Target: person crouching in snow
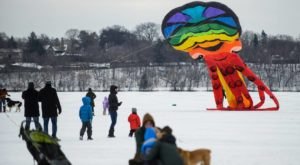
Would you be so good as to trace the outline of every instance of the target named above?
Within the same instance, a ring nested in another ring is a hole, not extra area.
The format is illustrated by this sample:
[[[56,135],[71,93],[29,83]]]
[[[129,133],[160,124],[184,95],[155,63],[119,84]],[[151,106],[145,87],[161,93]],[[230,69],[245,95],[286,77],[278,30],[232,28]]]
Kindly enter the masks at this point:
[[[182,158],[178,152],[178,150],[176,144],[176,139],[173,135],[172,133],[172,129],[170,127],[166,126],[161,131],[157,131],[157,139],[155,143],[150,151],[144,158],[145,162],[152,162],[154,161],[159,162],[160,165],[184,165],[183,159]]]
[[[129,115],[128,120],[129,124],[130,122],[130,128],[129,137],[132,137],[134,132],[139,128],[141,124],[140,122],[140,118],[137,113],[137,109],[136,108],[132,108],[132,113]]]
[[[157,136],[156,137],[156,132],[154,127],[148,127],[150,128],[146,128],[144,136],[144,140],[145,140],[142,145],[141,150],[141,154],[142,152],[143,157],[146,157],[150,152],[154,145],[155,145]]]
[[[82,122],[82,127],[80,131],[80,140],[83,140],[83,136],[85,132],[86,128],[87,128],[88,141],[89,140],[93,140],[92,135],[92,121],[93,115],[92,110],[91,101],[90,97],[86,97],[88,96],[82,98],[83,105],[80,107],[79,116]]]

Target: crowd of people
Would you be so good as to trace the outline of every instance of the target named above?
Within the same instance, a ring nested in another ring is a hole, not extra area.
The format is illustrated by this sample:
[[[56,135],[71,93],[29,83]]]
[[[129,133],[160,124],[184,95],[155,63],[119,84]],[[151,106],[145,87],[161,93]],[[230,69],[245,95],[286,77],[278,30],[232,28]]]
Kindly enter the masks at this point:
[[[28,89],[26,90],[22,93],[22,97],[24,100],[24,115],[26,120],[25,129],[29,129],[31,120],[33,120],[35,124],[36,129],[42,129],[39,125],[39,117],[40,115],[39,110],[39,106],[38,102],[41,102],[42,113],[43,123],[43,131],[48,134],[48,128],[49,120],[51,120],[52,126],[52,132],[51,136],[55,139],[59,141],[60,140],[57,136],[57,118],[59,114],[61,114],[62,110],[59,99],[57,94],[56,89],[52,88],[51,81],[47,81],[44,88],[42,88],[39,92],[35,89],[34,84],[33,82],[29,82],[28,85]]]
[[[136,149],[134,157],[129,160],[129,165],[182,165],[184,164],[183,160],[178,151],[176,143],[176,139],[172,132],[172,130],[168,125],[162,128],[156,127],[154,119],[148,112],[143,117],[142,123],[137,112],[137,108],[132,108],[128,118],[129,126],[129,137],[134,137],[136,144]],[[51,85],[51,81],[47,81],[44,88],[39,91],[36,90],[33,82],[29,82],[27,90],[22,92],[22,97],[24,100],[24,115],[26,120],[25,129],[29,130],[31,121],[33,121],[36,129],[40,130],[50,135],[48,129],[48,124],[51,119],[52,129],[51,136],[58,141],[60,140],[57,136],[57,117],[62,113],[62,109],[60,103],[56,90]],[[82,97],[82,105],[79,109],[79,115],[82,125],[79,131],[79,140],[83,140],[85,132],[87,133],[87,140],[93,140],[92,133],[92,120],[95,115],[94,111],[96,94],[89,88],[85,96]],[[104,97],[102,104],[103,104],[103,115],[106,115],[108,110],[108,115],[110,116],[111,122],[108,133],[108,138],[115,138],[115,126],[117,122],[118,112],[119,107],[122,105],[122,101],[119,101],[117,95],[118,91],[118,87],[114,85],[110,85],[110,93],[108,97]],[[0,101],[0,105],[5,104],[3,101],[8,94],[5,89],[1,89]],[[43,121],[43,129],[39,122],[39,102],[41,102],[42,115]],[[3,109],[5,112],[5,108],[1,106],[0,113]]]

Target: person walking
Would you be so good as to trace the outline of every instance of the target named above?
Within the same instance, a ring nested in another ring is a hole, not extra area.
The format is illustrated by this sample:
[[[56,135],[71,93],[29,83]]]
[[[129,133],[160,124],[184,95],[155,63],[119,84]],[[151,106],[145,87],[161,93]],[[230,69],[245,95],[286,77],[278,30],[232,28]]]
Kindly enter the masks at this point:
[[[89,96],[91,100],[92,112],[94,117],[95,112],[94,114],[94,109],[95,105],[94,100],[96,97],[95,93],[93,92],[91,88],[89,88],[87,93],[86,95],[88,98]]]
[[[137,113],[137,109],[136,108],[132,108],[132,112],[128,117],[128,121],[130,124],[130,128],[129,137],[132,137],[134,132],[139,128],[141,124],[140,122],[140,118]]]
[[[118,87],[114,85],[111,85],[110,88],[110,92],[108,100],[109,100],[109,112],[111,119],[111,123],[109,131],[108,137],[112,138],[115,137],[114,132],[114,127],[117,121],[117,112],[118,108],[122,103],[123,102],[118,102],[118,99],[116,95],[117,95],[117,91]]]
[[[83,97],[82,99],[83,105],[80,107],[79,116],[82,122],[82,128],[80,130],[80,140],[83,140],[83,136],[85,132],[85,131],[87,127],[87,133],[88,137],[87,140],[93,140],[92,135],[92,121],[93,117],[92,112],[92,108],[90,104],[91,100],[90,97]]]
[[[51,81],[47,81],[45,87],[41,89],[38,96],[39,100],[42,104],[42,115],[44,122],[44,132],[48,134],[48,124],[50,119],[51,119],[52,127],[52,137],[59,141],[60,139],[57,138],[57,117],[59,113],[60,115],[62,111],[59,99],[56,91],[51,85]]]
[[[106,115],[106,112],[109,107],[109,104],[108,99],[105,95],[103,102],[102,101],[103,107],[103,115]]]
[[[38,129],[42,129],[40,126],[39,120],[40,112],[39,114],[38,96],[38,92],[34,87],[34,83],[29,81],[27,90],[23,91],[22,93],[22,97],[24,100],[24,115],[26,119],[25,129],[28,130],[30,129],[30,124],[32,119],[34,121],[35,127],[38,131]]]

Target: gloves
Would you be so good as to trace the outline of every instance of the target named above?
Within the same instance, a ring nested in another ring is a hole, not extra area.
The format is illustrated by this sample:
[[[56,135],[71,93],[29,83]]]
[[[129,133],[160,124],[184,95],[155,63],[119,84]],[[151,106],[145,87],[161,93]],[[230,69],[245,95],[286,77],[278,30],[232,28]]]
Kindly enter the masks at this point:
[[[58,112],[60,115],[62,111],[60,108]]]
[[[122,101],[118,103],[118,106],[121,106],[122,102]]]

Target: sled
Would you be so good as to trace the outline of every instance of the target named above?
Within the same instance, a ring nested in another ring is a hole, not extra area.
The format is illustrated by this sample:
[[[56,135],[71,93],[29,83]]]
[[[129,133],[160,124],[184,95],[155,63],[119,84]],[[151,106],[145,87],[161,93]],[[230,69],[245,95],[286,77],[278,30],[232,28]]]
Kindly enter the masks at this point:
[[[40,123],[37,130],[28,130],[24,128],[24,124],[27,121],[23,121],[21,124],[19,137],[23,137],[21,138],[26,142],[27,148],[35,160],[37,161],[38,165],[71,165],[71,164],[62,151],[61,152],[60,146],[56,140],[54,138],[43,132],[42,131]]]

